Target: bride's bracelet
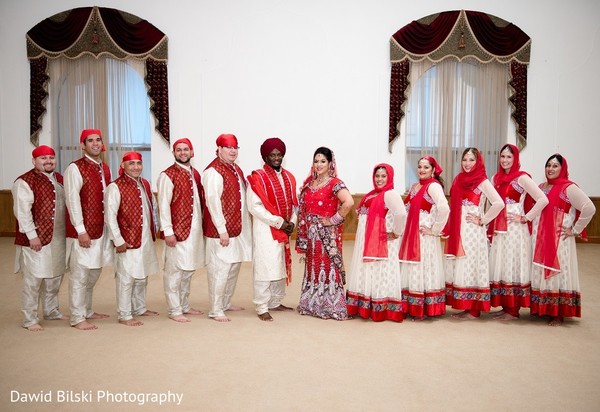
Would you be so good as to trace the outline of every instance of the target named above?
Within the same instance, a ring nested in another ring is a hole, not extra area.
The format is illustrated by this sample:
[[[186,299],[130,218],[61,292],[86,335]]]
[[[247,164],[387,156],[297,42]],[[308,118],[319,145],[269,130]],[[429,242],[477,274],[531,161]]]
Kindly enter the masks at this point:
[[[341,224],[344,222],[344,218],[337,212],[336,214],[330,217],[330,220],[332,224],[336,226]]]

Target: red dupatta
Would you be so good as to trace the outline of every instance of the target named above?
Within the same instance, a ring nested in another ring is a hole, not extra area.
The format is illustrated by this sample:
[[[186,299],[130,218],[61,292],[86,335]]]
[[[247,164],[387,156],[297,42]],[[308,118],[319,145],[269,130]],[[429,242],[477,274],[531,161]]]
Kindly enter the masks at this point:
[[[513,163],[508,173],[503,169],[500,163],[500,157],[498,161],[498,171],[493,177],[493,183],[495,188],[502,198],[505,203],[506,201],[506,195],[512,181],[519,178],[522,175],[526,174],[530,176],[528,173],[520,170],[520,155],[517,146],[511,144],[507,144],[501,149],[500,154],[509,147],[512,149],[513,159]],[[507,212],[505,207],[488,225],[488,237],[492,238],[495,232],[506,232],[508,228],[507,221]]]
[[[383,260],[388,257],[386,222],[387,209],[384,200],[385,192],[394,188],[394,170],[392,166],[388,164],[382,163],[374,167],[372,176],[374,189],[365,195],[360,202],[357,209],[364,207],[368,209],[365,232],[365,242],[363,252],[363,261]],[[385,168],[387,175],[387,184],[380,188],[376,186],[375,179],[376,171],[381,168]]]
[[[569,205],[566,200],[566,196],[562,195],[573,182],[568,179],[568,165],[566,159],[563,157],[560,174],[556,179],[547,179],[547,184],[552,186],[547,195],[549,203],[542,211],[540,217],[533,260],[533,263],[544,268],[544,276],[546,279],[559,273],[560,271],[560,265],[557,253],[562,231],[564,214]],[[584,232],[582,232],[582,237],[586,237]]]
[[[433,157],[429,156],[424,156],[419,160],[425,159],[432,165],[434,173],[432,178],[429,179],[419,180],[421,187],[414,197],[410,198],[407,197],[407,201],[410,201],[410,207],[408,213],[403,237],[399,253],[399,258],[401,261],[416,262],[421,262],[420,251],[420,215],[421,205],[423,198],[431,183],[438,182],[437,178],[443,171],[441,167]]]
[[[465,256],[460,234],[462,221],[462,200],[466,197],[467,193],[471,192],[482,182],[487,179],[483,156],[479,154],[473,167],[469,173],[463,170],[454,178],[450,192],[450,213],[449,218],[443,233],[448,236],[445,245],[445,254],[450,256],[459,257]]]

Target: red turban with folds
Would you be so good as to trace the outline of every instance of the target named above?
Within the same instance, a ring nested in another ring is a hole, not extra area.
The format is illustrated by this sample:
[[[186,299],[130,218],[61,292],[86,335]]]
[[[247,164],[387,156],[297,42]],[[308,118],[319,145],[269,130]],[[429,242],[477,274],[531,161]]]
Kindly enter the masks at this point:
[[[42,156],[53,155],[51,156],[55,155],[55,153],[54,149],[48,146],[44,145],[40,145],[32,151],[32,157],[35,158]]]
[[[222,134],[217,138],[216,142],[217,146],[222,147],[228,147],[239,148],[237,139],[235,135],[231,134]]]
[[[264,141],[260,148],[260,152],[263,159],[264,159],[275,149],[279,150],[284,157],[286,153],[286,146],[284,142],[280,139],[276,137],[268,139]]]

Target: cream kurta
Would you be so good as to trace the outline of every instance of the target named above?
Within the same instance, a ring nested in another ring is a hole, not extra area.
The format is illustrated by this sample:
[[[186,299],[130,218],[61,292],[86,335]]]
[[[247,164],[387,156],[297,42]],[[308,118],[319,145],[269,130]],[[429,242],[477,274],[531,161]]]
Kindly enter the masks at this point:
[[[195,183],[193,186],[193,214],[190,233],[187,239],[178,241],[174,247],[168,247],[165,245],[163,253],[163,263],[168,259],[172,266],[180,270],[189,271],[194,271],[205,266],[205,243],[202,228],[202,221],[200,197]],[[171,216],[171,204],[174,185],[170,178],[163,171],[159,176],[157,183],[158,193],[158,201],[160,217],[160,226],[165,236],[171,236],[174,234]],[[176,162],[175,164],[189,172],[191,175],[191,168]]]
[[[55,192],[55,208],[53,235],[51,242],[37,252],[28,247],[16,246],[15,273],[25,270],[36,278],[50,278],[63,275],[66,270],[65,214],[65,195],[63,187],[56,180],[53,174],[42,173],[53,183]],[[28,184],[21,179],[17,179],[13,185],[12,192],[14,203],[14,213],[19,223],[19,228],[21,232],[26,234],[29,240],[38,237],[35,224],[31,211],[34,200],[34,193]],[[25,267],[21,268],[21,261]]]
[[[246,203],[246,187],[242,176],[238,176],[240,191],[241,202],[242,230],[238,236],[229,238],[229,245],[226,247],[220,246],[220,238],[206,238],[206,261],[208,265],[211,261],[211,259],[216,258],[226,263],[233,263],[252,260],[252,235],[251,220]],[[207,168],[202,175],[202,181],[206,197],[206,203],[212,220],[218,232],[222,234],[227,232],[226,227],[226,222],[222,210],[221,196],[223,192],[223,177],[213,168]]]
[[[82,248],[77,238],[67,238],[67,263],[73,257],[79,266],[90,269],[99,268],[112,264],[113,256],[113,249],[108,237],[107,229],[105,224],[103,235],[97,239],[91,239],[91,248]],[[80,196],[80,191],[83,185],[83,179],[79,170],[76,164],[72,163],[66,169],[64,175],[64,183],[66,198],[66,204],[69,211],[70,218],[73,225],[78,234],[87,232],[84,224]],[[104,189],[108,182],[103,182]],[[92,159],[86,155],[90,160],[95,161]]]
[[[282,217],[274,215],[267,211],[258,195],[249,187],[247,191],[247,197],[248,209],[253,218],[252,226],[253,268],[254,280],[259,281],[274,281],[282,279],[286,277],[285,249],[285,243],[273,239],[271,227],[279,229],[285,220]],[[297,210],[295,210],[290,220],[295,226],[297,222]],[[283,187],[283,180],[281,176],[281,172],[276,173]],[[291,199],[286,200],[291,203]]]
[[[150,210],[147,197],[145,190],[140,181],[137,181],[138,190],[142,199],[143,219],[143,224],[141,246],[136,249],[127,249],[126,253],[116,253],[115,264],[115,272],[123,275],[130,276],[136,279],[143,279],[150,275],[159,272],[158,260],[154,246],[150,225]],[[109,235],[115,246],[119,246],[125,243],[125,239],[122,237],[117,220],[117,215],[121,201],[121,194],[119,188],[115,183],[111,183],[107,187],[104,194],[105,212],[105,223],[108,228]],[[152,210],[156,210],[155,206]]]

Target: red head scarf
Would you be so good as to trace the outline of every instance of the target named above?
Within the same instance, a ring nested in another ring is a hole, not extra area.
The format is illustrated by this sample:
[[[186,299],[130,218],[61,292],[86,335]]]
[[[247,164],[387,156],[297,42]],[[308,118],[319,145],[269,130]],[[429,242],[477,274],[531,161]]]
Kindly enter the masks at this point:
[[[538,230],[533,260],[534,264],[543,267],[545,278],[548,278],[560,272],[560,266],[557,253],[561,235],[564,215],[567,204],[566,200],[562,198],[562,193],[566,191],[567,187],[574,183],[567,178],[569,177],[567,160],[563,157],[560,173],[558,177],[553,179],[547,179],[547,185],[553,185],[547,195],[549,203],[541,212],[538,226]],[[559,154],[555,154],[549,160],[553,158]],[[584,232],[581,236],[585,237]]]
[[[476,157],[476,162],[470,172],[462,170],[455,178],[452,184],[450,195],[450,213],[447,225],[442,232],[448,236],[445,246],[445,254],[457,257],[465,256],[465,254],[460,236],[462,209],[462,201],[466,194],[473,191],[477,186],[487,178],[483,157],[480,152]],[[472,151],[468,150],[465,155]]]
[[[432,165],[434,173],[432,178],[426,179],[420,179],[421,189],[411,198],[407,197],[405,201],[410,201],[410,206],[407,217],[406,224],[398,258],[402,261],[420,262],[420,218],[421,204],[430,184],[435,182],[439,183],[438,179],[443,170],[434,157],[428,156],[423,156],[420,160],[425,159]]]
[[[87,137],[91,135],[96,135],[100,136],[103,140],[101,132],[99,129],[85,129],[81,131],[80,139],[80,143],[84,143]],[[103,143],[102,148],[102,152],[106,151],[105,145]]]
[[[55,155],[55,151],[51,147],[44,145],[40,145],[32,151],[32,157],[35,158],[42,156],[46,156],[50,155],[53,156]]]
[[[238,141],[235,135],[231,134],[221,134],[216,140],[216,142],[217,146],[222,147],[228,147],[239,148],[238,143]]]
[[[80,143],[83,143],[88,136],[93,135],[97,135],[101,137],[102,139],[102,135],[100,130],[98,129],[83,129],[80,136]]]
[[[358,205],[358,209],[364,206],[368,208],[365,232],[365,241],[363,253],[363,261],[381,260],[388,257],[387,241],[386,220],[387,211],[384,200],[385,192],[394,188],[394,170],[392,166],[388,164],[382,163],[375,166],[372,174],[372,178],[374,189],[365,195]],[[375,180],[375,174],[379,168],[385,169],[387,174],[387,183],[382,187],[377,187]]]
[[[188,138],[181,138],[174,142],[173,146],[173,151],[174,151],[176,146],[180,144],[185,144],[189,147],[192,152],[191,158],[192,157],[194,157],[193,150],[193,146],[191,142]]]
[[[122,162],[124,162],[132,160],[137,160],[142,161],[142,156],[140,153],[136,152],[126,152],[122,157]],[[124,171],[123,167],[120,167],[118,173],[120,177],[124,172]]]
[[[504,201],[506,201],[506,195],[512,181],[527,173],[520,170],[520,156],[518,147],[511,144],[506,144],[501,149],[498,161],[498,170],[493,177],[493,182],[496,189]],[[488,236],[492,237],[495,232],[506,232],[508,227],[507,222],[506,208],[504,208],[488,226]],[[505,150],[512,151],[513,159],[513,163],[508,173],[502,168],[500,156]]]
[[[272,138],[266,139],[263,143],[260,148],[260,152],[263,159],[264,159],[275,149],[279,150],[284,157],[286,153],[286,146],[284,142],[276,137]]]

